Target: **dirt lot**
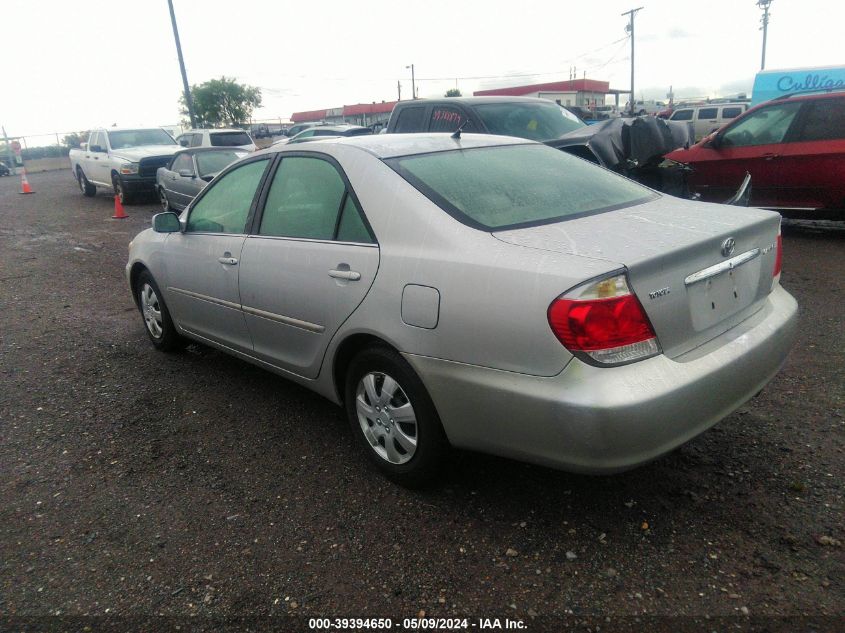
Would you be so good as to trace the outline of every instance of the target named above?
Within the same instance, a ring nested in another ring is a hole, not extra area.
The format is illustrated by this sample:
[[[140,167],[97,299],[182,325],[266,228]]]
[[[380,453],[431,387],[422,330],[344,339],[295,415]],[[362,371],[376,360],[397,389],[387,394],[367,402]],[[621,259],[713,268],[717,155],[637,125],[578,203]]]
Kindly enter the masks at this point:
[[[129,206],[130,220],[112,220],[111,197],[83,198],[67,171],[32,175],[35,196],[17,195],[18,179],[0,178],[0,622],[0,629],[30,630],[95,622],[43,616],[119,616],[123,631],[143,617],[169,616],[148,620],[143,630],[168,630],[192,614],[191,626],[214,630],[245,616],[236,629],[308,630],[308,616],[391,617],[395,631],[405,616],[460,616],[498,618],[520,619],[529,630],[785,630],[837,630],[845,617],[843,494],[845,419],[845,230],[785,230],[783,283],[800,301],[801,337],[784,370],[762,394],[702,437],[651,465],[614,477],[577,476],[481,455],[457,454],[441,488],[411,493],[375,475],[360,457],[339,408],[275,376],[202,346],[171,356],[153,351],[125,285],[123,273],[129,239],[148,224],[155,205]]]

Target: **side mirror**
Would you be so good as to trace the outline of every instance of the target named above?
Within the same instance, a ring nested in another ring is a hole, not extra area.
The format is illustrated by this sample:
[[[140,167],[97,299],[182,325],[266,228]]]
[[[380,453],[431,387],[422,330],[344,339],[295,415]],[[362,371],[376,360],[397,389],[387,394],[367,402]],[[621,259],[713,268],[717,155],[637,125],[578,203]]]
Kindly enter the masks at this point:
[[[719,149],[721,144],[719,136],[714,133],[708,137],[704,140],[703,147],[713,149]]]
[[[188,140],[186,139],[183,139],[179,140],[179,145],[183,147],[188,147],[189,145]]]
[[[181,231],[181,226],[178,214],[171,212],[162,212],[154,215],[152,219],[152,226],[154,231],[160,233],[173,233]]]
[[[195,175],[192,170],[188,169],[181,169],[178,171],[178,175],[182,177],[190,178],[194,178],[196,176]]]

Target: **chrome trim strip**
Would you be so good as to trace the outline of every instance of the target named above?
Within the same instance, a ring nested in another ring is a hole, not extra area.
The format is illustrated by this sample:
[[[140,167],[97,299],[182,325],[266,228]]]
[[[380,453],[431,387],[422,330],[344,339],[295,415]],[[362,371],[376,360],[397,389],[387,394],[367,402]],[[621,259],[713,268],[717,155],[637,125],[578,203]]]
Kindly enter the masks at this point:
[[[273,313],[250,307],[242,306],[242,312],[255,316],[305,330],[310,332],[320,334],[325,331],[325,327],[320,325]]]
[[[713,277],[735,268],[754,259],[760,255],[760,248],[755,248],[730,259],[704,269],[690,275],[685,278],[684,282],[687,287],[696,283]]]
[[[232,309],[241,310],[241,306],[239,304],[201,294],[186,290],[174,287],[167,287],[168,291],[172,291],[192,298],[223,306]]]
[[[280,236],[260,235],[251,234],[247,236],[247,239],[259,239],[279,241],[286,241],[312,243],[339,245],[346,245],[373,248],[379,248],[379,243],[373,243],[351,242],[346,241],[334,240]]]

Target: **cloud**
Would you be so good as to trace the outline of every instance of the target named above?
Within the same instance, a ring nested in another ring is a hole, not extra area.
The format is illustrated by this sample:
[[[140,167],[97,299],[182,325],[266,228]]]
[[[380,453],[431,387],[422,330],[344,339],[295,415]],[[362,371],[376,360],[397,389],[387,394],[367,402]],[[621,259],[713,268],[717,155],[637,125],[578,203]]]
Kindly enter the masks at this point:
[[[678,27],[672,27],[667,33],[666,37],[669,39],[684,39],[694,37],[694,35],[683,29]]]

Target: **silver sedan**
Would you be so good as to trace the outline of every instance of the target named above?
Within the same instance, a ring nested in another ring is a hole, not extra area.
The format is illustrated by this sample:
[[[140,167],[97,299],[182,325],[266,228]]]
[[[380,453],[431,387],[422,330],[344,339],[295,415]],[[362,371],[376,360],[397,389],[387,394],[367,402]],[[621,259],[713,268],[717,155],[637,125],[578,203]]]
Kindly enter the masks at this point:
[[[388,476],[407,485],[423,484],[437,474],[450,447],[482,451],[573,471],[600,473],[624,470],[661,456],[701,433],[758,393],[775,376],[795,341],[797,303],[779,284],[781,261],[780,215],[768,211],[692,202],[664,196],[563,152],[527,140],[457,133],[371,136],[268,148],[227,167],[181,214],[162,213],[131,243],[126,276],[153,345],[168,352],[194,339],[294,380],[343,406],[365,454]]]

